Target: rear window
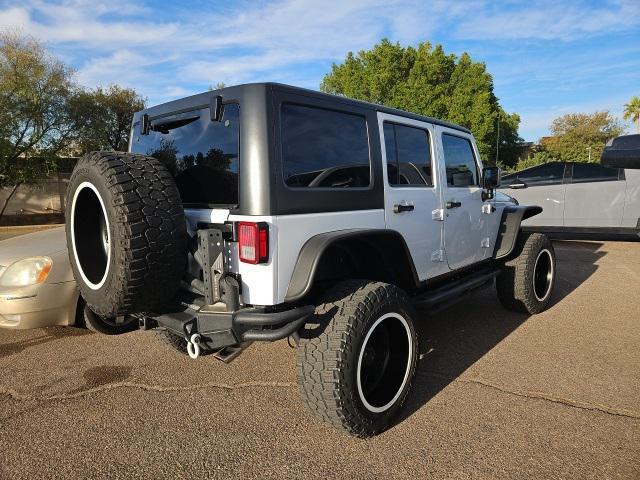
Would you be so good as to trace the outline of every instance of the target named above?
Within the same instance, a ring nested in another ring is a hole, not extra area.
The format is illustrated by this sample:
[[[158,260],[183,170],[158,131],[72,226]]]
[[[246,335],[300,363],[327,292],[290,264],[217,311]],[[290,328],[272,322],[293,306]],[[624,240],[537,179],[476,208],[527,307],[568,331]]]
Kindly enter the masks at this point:
[[[528,186],[545,185],[562,184],[565,166],[561,163],[549,163],[528,169],[518,173],[517,176],[518,180],[524,183]]]
[[[281,116],[282,156],[284,180],[287,186],[307,188],[348,188],[369,187],[371,182],[369,147],[366,120],[363,116],[349,113],[291,104],[282,104]]]
[[[239,199],[238,195],[239,171],[239,106],[235,104],[225,104],[221,121],[211,121],[209,108],[164,117],[151,121],[151,130],[148,135],[141,135],[138,126],[134,132],[131,151],[153,156],[162,162],[173,176],[180,192],[183,203],[188,206],[238,205]]]
[[[430,148],[428,132],[422,129],[388,122],[384,122],[384,136],[387,161],[387,172],[389,184],[394,187],[403,186],[432,186]]]
[[[619,170],[616,168],[611,168],[596,164],[583,164],[575,163],[573,167],[572,183],[600,182],[605,181],[615,181],[619,179]]]

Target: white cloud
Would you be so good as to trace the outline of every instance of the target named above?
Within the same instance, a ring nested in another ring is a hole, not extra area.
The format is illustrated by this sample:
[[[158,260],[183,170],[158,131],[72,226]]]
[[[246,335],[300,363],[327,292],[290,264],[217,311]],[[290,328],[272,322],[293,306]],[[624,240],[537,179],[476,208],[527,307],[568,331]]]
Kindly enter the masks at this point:
[[[206,1],[188,5],[181,2],[153,4],[130,0],[95,2],[88,0],[0,0],[0,27],[17,27],[46,42],[55,53],[77,68],[79,81],[88,87],[117,83],[135,88],[156,103],[204,90],[208,85],[221,81],[230,84],[266,80],[274,80],[316,88],[331,62],[342,60],[347,52],[368,48],[385,36],[405,44],[427,41],[473,39],[479,42],[465,42],[473,51],[484,40],[499,41],[504,55],[492,47],[474,58],[493,56],[489,66],[501,91],[524,89],[531,99],[544,97],[549,90],[570,92],[572,88],[606,77],[610,82],[632,73],[638,64],[634,56],[618,57],[616,70],[597,60],[607,56],[606,50],[590,57],[590,51],[575,59],[568,56],[557,61],[529,57],[528,41],[568,40],[636,28],[640,23],[640,2],[636,0],[610,0],[599,5],[582,1],[533,0],[529,2],[477,0],[458,1],[436,0],[278,0],[256,2],[241,0],[234,4]],[[522,113],[524,132],[545,127],[560,111],[539,109]],[[510,107],[516,111],[525,111],[519,94],[513,93]],[[509,59],[507,50],[516,45],[523,52]],[[507,42],[514,39],[528,42]]]
[[[10,29],[15,28],[19,28],[24,25],[30,23],[29,14],[25,9],[21,8],[12,7],[4,10],[0,10],[0,28],[6,28]]]
[[[77,74],[78,80],[83,84],[88,86],[95,85],[104,85],[109,83],[113,83],[117,79],[118,83],[129,86],[137,81],[144,76],[147,68],[163,61],[164,60],[156,60],[147,56],[135,53],[127,49],[119,50],[108,56],[94,58],[86,62],[79,70]]]
[[[0,26],[7,28],[17,28],[45,42],[52,44],[75,44],[78,48],[96,51],[112,50],[124,46],[148,45],[168,39],[178,31],[178,24],[135,20],[124,20],[123,11],[128,16],[135,13],[140,15],[142,11],[132,2],[114,1],[109,4],[96,5],[90,2],[72,0],[59,3],[47,3],[43,1],[20,2],[20,6],[14,6],[0,11]],[[118,20],[102,18],[116,15]]]
[[[607,2],[603,5],[595,8],[582,2],[560,2],[545,0],[530,2],[525,8],[513,9],[504,8],[504,4],[498,2],[466,16],[456,28],[456,33],[459,38],[492,40],[501,39],[515,39],[570,40],[581,36],[613,31],[625,30],[640,24],[640,2],[622,0]]]
[[[179,68],[179,77],[184,80],[196,82],[222,82],[230,84],[256,81],[265,76],[271,74],[278,69],[286,67],[296,62],[313,59],[313,55],[303,53],[298,51],[294,52],[286,50],[272,50],[259,54],[234,57],[227,57],[211,61],[193,61]]]
[[[231,46],[271,50],[284,48],[295,52],[303,50],[319,53],[324,56],[329,56],[344,52],[345,46],[365,45],[379,39],[385,27],[377,18],[382,13],[381,8],[387,10],[396,0],[384,2],[380,0],[326,1],[300,0],[296,1],[288,0],[268,4],[260,8],[242,10],[234,14],[220,16],[212,13],[211,18],[218,21],[210,24],[216,25],[219,29],[201,43],[216,46]]]
[[[161,95],[168,98],[181,98],[195,93],[197,93],[178,85],[168,85],[161,94]]]
[[[408,0],[353,0],[349,1],[281,0],[258,4],[246,2],[230,7],[199,3],[196,13],[187,8],[175,10],[180,14],[170,15],[172,21],[161,21],[154,10],[131,0],[113,0],[108,3],[79,0],[48,2],[41,0],[24,0],[0,11],[1,25],[18,27],[57,48],[67,57],[72,57],[72,52],[90,59],[79,60],[80,76],[86,82],[112,75],[123,73],[121,69],[110,69],[123,50],[137,52],[140,62],[131,63],[124,73],[130,77],[163,59],[179,57],[174,66],[180,78],[195,82],[221,81],[235,83],[270,75],[304,62],[327,62],[343,59],[346,52],[368,48],[385,35],[406,44],[426,40],[435,32],[452,29],[451,21],[458,21],[457,34],[465,38],[563,38],[580,33],[622,28],[640,20],[640,3],[624,0],[596,10],[575,2],[567,6],[543,0],[522,8],[514,3],[496,4],[483,0],[461,2]],[[153,57],[153,62],[144,61],[146,56]]]

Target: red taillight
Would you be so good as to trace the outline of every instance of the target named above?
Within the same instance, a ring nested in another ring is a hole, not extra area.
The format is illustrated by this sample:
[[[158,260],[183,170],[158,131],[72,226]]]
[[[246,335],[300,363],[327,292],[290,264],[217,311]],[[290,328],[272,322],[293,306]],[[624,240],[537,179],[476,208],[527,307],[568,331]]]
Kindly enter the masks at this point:
[[[268,224],[264,223],[239,222],[237,231],[239,254],[240,261],[253,264],[264,263],[268,261]]]

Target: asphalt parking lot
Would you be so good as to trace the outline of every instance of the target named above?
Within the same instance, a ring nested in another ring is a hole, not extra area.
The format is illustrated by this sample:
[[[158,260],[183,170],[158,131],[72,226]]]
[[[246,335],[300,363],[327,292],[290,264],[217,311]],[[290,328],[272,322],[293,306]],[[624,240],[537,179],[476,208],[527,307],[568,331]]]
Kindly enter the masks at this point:
[[[0,331],[0,478],[416,478],[640,478],[640,243],[590,242],[557,242],[558,280],[551,309],[533,318],[502,310],[492,289],[481,290],[436,316],[420,315],[421,358],[413,392],[398,424],[373,440],[355,440],[317,422],[303,406],[295,380],[294,351],[283,341],[272,344],[255,344],[228,366],[209,356],[193,361],[162,346],[150,332],[138,331],[118,337],[104,337],[74,328],[51,328],[28,331]]]

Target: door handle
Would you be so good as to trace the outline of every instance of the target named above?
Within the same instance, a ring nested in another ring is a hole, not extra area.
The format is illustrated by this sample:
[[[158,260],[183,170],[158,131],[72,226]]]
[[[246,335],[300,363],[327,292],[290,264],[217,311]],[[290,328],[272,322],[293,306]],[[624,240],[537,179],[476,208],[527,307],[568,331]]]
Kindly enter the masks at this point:
[[[450,201],[445,204],[445,205],[447,209],[449,209],[461,207],[461,202],[451,201]]]
[[[514,189],[520,189],[527,188],[527,185],[524,183],[514,183],[516,184],[511,184],[510,183],[509,188]]]
[[[413,211],[414,209],[414,205],[409,205],[396,204],[393,208],[393,212],[395,213],[399,213]]]

